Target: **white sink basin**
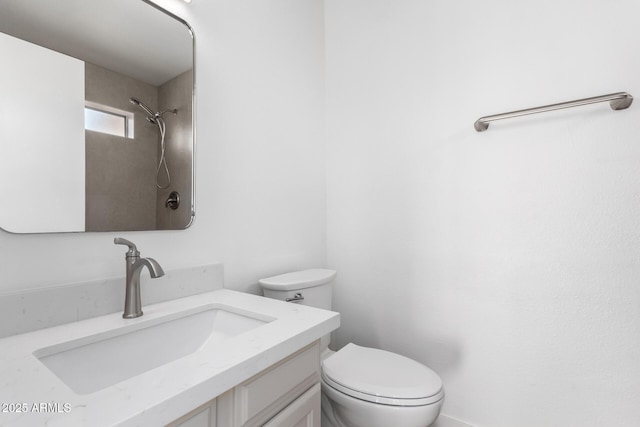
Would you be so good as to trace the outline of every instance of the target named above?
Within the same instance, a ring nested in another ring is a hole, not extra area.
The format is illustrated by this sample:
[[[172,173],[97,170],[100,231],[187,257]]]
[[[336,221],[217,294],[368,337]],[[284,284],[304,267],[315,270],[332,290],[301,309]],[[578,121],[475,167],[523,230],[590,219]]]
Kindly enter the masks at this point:
[[[193,353],[206,344],[219,342],[238,335],[269,322],[273,319],[236,313],[219,307],[204,306],[167,316],[146,321],[142,317],[113,330],[39,349],[33,353],[40,361],[71,389],[78,394],[90,394]]]

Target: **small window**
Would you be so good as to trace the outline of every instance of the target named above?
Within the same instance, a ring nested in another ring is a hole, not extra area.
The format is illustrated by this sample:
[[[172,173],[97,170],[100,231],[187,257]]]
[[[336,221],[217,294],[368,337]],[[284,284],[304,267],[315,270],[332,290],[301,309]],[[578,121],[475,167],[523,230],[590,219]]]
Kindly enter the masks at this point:
[[[133,138],[133,113],[98,104],[91,102],[85,102],[85,129],[127,138]]]

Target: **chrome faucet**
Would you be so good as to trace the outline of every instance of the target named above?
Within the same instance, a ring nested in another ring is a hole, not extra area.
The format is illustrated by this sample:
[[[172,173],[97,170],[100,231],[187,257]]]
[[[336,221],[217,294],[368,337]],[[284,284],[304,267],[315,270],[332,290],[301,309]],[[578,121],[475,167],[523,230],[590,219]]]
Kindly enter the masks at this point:
[[[123,238],[117,237],[113,239],[115,244],[127,245],[129,249],[125,255],[126,263],[126,291],[123,318],[134,318],[142,316],[140,289],[140,276],[142,269],[146,266],[150,272],[151,278],[155,278],[163,276],[164,272],[161,266],[152,258],[140,258],[140,253],[137,249],[135,244]]]

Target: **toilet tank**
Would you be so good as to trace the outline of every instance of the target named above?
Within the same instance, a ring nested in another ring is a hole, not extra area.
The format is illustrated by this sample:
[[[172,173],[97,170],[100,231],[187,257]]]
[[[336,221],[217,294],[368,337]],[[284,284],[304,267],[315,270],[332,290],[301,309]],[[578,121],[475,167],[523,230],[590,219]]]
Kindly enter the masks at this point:
[[[288,273],[259,280],[259,283],[263,289],[265,297],[283,300],[289,302],[297,303],[313,307],[330,310],[332,306],[332,284],[336,274],[336,270],[322,269],[310,269],[306,270]]]

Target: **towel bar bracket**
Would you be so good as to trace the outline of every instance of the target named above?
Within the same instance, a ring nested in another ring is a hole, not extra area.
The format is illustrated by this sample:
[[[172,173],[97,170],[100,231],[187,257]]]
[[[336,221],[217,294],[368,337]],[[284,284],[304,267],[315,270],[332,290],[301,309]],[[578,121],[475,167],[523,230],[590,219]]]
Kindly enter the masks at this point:
[[[612,110],[622,110],[626,109],[631,105],[633,101],[633,97],[632,96],[627,94],[628,95],[623,98],[611,100],[609,103]]]

